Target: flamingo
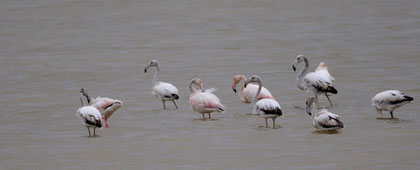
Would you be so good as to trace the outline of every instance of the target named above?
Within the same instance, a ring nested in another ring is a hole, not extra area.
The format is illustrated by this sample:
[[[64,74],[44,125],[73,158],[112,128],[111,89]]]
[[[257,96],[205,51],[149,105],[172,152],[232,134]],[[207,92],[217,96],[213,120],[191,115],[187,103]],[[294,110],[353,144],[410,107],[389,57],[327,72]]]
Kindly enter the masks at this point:
[[[382,117],[382,110],[389,111],[391,118],[394,118],[393,113],[394,110],[408,103],[413,102],[415,100],[411,97],[406,95],[400,91],[396,90],[388,90],[377,94],[371,99],[372,106],[373,106],[379,115],[379,117]]]
[[[203,115],[207,113],[209,117],[210,120],[211,118],[210,112],[211,113],[215,111],[218,112],[223,112],[225,107],[222,105],[218,97],[212,93],[217,90],[213,88],[209,89],[205,89],[201,80],[197,78],[193,78],[189,86],[191,93],[189,101],[192,109],[197,112],[201,113],[204,121],[207,118]],[[196,90],[193,86],[194,85],[199,86],[200,90]]]
[[[338,130],[344,128],[344,124],[340,121],[340,119],[339,115],[330,112],[326,109],[322,109],[322,110],[318,112],[317,107],[318,109],[318,102],[316,98],[314,97],[310,97],[306,99],[306,104],[307,106],[306,111],[309,115],[313,117],[313,126],[317,129],[321,130],[322,131],[331,131]]]
[[[333,85],[332,80],[335,80],[329,73],[326,65],[325,62],[321,62],[315,71],[307,74],[304,76],[308,69],[309,65],[308,59],[304,56],[299,54],[293,62],[292,66],[294,71],[296,71],[296,68],[299,63],[303,62],[305,63],[305,67],[300,71],[296,79],[297,85],[299,89],[313,92],[316,99],[318,99],[318,95],[322,93],[324,93],[326,96],[331,106],[333,106],[333,105],[330,99],[327,94],[328,93],[337,94],[337,91]]]
[[[103,118],[107,128],[109,128],[108,122],[107,121],[116,110],[123,106],[123,102],[121,100],[106,98],[102,97],[98,97],[92,101],[86,89],[85,88],[81,88],[80,93],[81,91],[81,95],[86,97],[87,103],[99,110]]]
[[[250,104],[252,101],[253,96],[255,95],[258,89],[258,86],[254,84],[250,84],[245,88],[244,86],[247,79],[244,75],[236,75],[235,77],[234,75],[233,81],[232,88],[235,93],[237,92],[236,88],[237,84],[243,81],[242,87],[241,88],[239,92],[239,95],[240,99],[243,103]],[[271,94],[266,88],[262,87],[261,93],[259,94],[258,99],[258,100],[266,98],[269,98],[274,99],[274,98]]]
[[[153,83],[153,89],[152,94],[161,100],[163,104],[163,108],[164,110],[166,109],[165,102],[168,101],[172,101],[177,109],[178,109],[178,105],[174,101],[179,99],[178,90],[176,87],[169,83],[158,81],[157,82],[159,70],[159,64],[157,60],[151,60],[144,68],[144,72],[146,73],[149,68],[152,67],[156,67],[157,69],[154,75],[154,77],[152,81]]]
[[[273,120],[273,129],[275,129],[275,119],[280,116],[282,116],[282,113],[280,104],[273,98],[266,98],[258,100],[258,97],[261,91],[262,87],[262,83],[259,77],[260,76],[255,75],[249,78],[245,83],[244,87],[247,88],[248,84],[252,82],[254,82],[258,83],[258,89],[256,93],[255,93],[253,97],[252,102],[254,105],[254,114],[260,114],[264,118],[266,123],[266,127],[268,127],[268,124],[267,119],[270,118]]]
[[[87,128],[89,133],[89,138],[91,135],[90,128],[93,128],[93,136],[96,136],[96,128],[102,128],[101,119],[101,114],[99,111],[99,110],[92,106],[86,106],[84,102],[83,103],[82,95],[80,98],[82,103],[82,107],[77,110],[76,115],[82,122],[86,128]]]

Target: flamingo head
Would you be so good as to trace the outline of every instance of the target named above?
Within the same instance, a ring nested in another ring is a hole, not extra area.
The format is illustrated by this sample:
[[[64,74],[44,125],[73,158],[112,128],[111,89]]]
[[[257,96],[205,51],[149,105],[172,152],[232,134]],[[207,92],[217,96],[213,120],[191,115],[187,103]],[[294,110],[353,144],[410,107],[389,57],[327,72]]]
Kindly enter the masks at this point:
[[[315,97],[308,97],[306,100],[306,104],[307,108],[306,106],[306,112],[311,116],[312,115],[312,111],[311,108],[315,100],[316,100]]]
[[[236,87],[239,82],[243,79],[245,80],[245,76],[243,75],[237,75],[235,76],[234,76],[232,85],[232,89],[236,94]]]
[[[144,68],[144,72],[146,73],[149,68],[152,67],[158,67],[159,64],[157,60],[152,60],[148,62]]]
[[[295,72],[296,70],[296,68],[299,63],[303,62],[306,58],[304,55],[298,55],[294,61],[293,60],[292,67]]]
[[[254,82],[261,83],[260,77],[256,75],[254,75],[251,77],[245,82],[244,86],[246,89],[246,87],[249,83]]]
[[[201,91],[204,92],[205,90],[201,79],[197,78],[193,78],[191,82],[191,83],[196,85],[199,86]]]

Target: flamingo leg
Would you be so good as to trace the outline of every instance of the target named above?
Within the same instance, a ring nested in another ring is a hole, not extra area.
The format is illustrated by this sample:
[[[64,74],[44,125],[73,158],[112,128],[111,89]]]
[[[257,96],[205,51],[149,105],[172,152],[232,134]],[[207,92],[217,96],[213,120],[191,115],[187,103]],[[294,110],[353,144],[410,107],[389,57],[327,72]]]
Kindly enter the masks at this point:
[[[272,118],[273,122],[273,129],[275,129],[275,118]]]
[[[202,113],[202,117],[204,121],[206,119],[204,115],[204,113]]]
[[[95,133],[96,129],[94,126],[93,131],[94,129],[94,135],[92,136],[96,136],[96,131]]]
[[[393,111],[390,111],[391,118],[395,118],[393,116]]]
[[[91,135],[89,126],[87,129],[89,134],[89,138]]]
[[[331,107],[333,106],[333,105],[329,97],[325,91],[325,94],[327,98],[330,103]]]
[[[208,113],[209,117],[210,120],[211,118],[211,117],[210,113]]]
[[[379,115],[377,116],[382,118],[382,110],[378,109],[375,105],[375,109],[378,114]]]
[[[265,120],[266,124],[266,128],[268,128],[268,123],[266,118]]]
[[[163,106],[163,110],[166,110],[165,101],[166,100],[162,100]]]
[[[105,117],[104,116],[104,120],[107,128],[109,128],[109,126],[107,122],[107,118]]]
[[[174,100],[173,99],[174,106],[175,104],[176,109],[178,109],[178,107]]]

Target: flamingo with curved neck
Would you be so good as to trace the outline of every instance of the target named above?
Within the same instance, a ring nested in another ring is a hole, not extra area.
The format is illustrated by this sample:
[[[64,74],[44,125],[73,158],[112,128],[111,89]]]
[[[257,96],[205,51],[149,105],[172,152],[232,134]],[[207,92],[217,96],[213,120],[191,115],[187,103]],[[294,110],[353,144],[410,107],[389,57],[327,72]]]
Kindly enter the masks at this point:
[[[260,76],[254,75],[244,83],[246,88],[248,84],[252,82],[258,83],[258,89],[256,93],[253,97],[252,102],[254,105],[254,113],[258,113],[259,114],[264,118],[266,123],[266,127],[268,127],[268,124],[267,119],[270,118],[273,120],[273,129],[277,128],[276,127],[275,124],[275,119],[280,116],[282,116],[282,113],[280,104],[274,99],[270,98],[262,99],[258,100],[258,95],[260,94],[262,87],[262,83],[259,77]]]
[[[239,92],[239,95],[240,99],[243,103],[250,104],[252,101],[252,99],[257,91],[258,87],[258,86],[254,84],[249,84],[245,89],[245,83],[247,79],[244,75],[235,75],[233,79],[232,88],[235,93],[237,92],[236,89],[237,84],[243,81],[243,83]],[[262,87],[260,94],[258,96],[258,100],[266,98],[270,98],[274,99],[274,98],[271,94],[266,88]]]
[[[159,64],[157,60],[150,60],[144,68],[144,72],[147,73],[147,70],[151,67],[156,67],[156,71],[152,80],[153,85],[153,89],[152,94],[156,97],[162,101],[164,111],[166,109],[165,102],[168,101],[172,101],[177,109],[178,109],[178,105],[174,101],[179,99],[178,90],[176,87],[169,83],[158,81],[158,76],[160,69]]]
[[[304,68],[298,73],[296,80],[298,88],[302,90],[305,90],[313,92],[316,99],[318,99],[318,95],[322,93],[325,94],[331,106],[333,106],[333,105],[327,93],[337,94],[337,90],[335,88],[332,83],[333,77],[329,74],[328,69],[325,63],[326,62],[321,62],[315,71],[316,72],[311,72],[305,75],[306,72],[308,71],[309,63],[308,59],[304,56],[299,54],[293,62],[292,65],[293,70],[296,71],[296,68],[299,63],[304,62],[305,64]]]

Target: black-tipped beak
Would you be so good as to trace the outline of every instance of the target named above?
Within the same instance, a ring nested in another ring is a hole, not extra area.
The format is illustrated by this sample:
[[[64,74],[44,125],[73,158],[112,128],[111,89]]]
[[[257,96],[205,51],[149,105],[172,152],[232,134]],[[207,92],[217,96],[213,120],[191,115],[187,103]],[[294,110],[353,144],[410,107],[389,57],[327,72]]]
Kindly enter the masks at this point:
[[[237,93],[236,89],[232,88],[232,90],[236,93]]]
[[[296,69],[295,65],[292,65],[293,70],[296,71]]]
[[[311,116],[312,115],[310,107],[307,107],[306,110],[307,113]]]
[[[147,73],[147,69],[145,67],[144,69],[144,73]]]

